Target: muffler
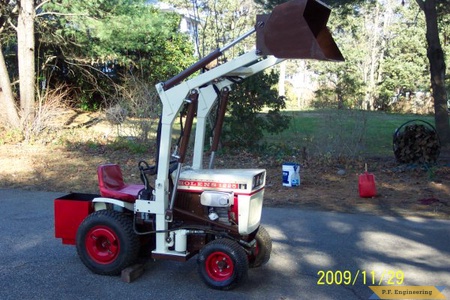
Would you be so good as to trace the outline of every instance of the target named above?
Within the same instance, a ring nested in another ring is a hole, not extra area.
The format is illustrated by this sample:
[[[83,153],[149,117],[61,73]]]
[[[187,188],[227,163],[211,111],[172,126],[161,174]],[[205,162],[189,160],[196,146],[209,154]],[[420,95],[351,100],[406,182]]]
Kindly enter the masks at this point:
[[[278,58],[287,59],[311,59],[337,61],[343,61],[344,59],[341,53],[326,26],[331,10],[327,5],[317,0],[293,0],[276,6],[270,14],[257,15],[256,30],[257,49],[260,55],[272,55]]]

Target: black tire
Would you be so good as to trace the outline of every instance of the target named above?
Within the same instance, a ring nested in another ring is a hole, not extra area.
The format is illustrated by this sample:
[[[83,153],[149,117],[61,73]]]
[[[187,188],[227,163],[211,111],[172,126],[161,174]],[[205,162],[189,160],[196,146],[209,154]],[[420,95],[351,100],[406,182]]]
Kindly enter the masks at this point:
[[[272,250],[272,240],[266,229],[262,226],[260,226],[257,233],[255,237],[256,241],[255,247],[252,250],[252,254],[248,256],[249,262],[249,267],[254,268],[259,267],[268,262],[270,258]]]
[[[76,241],[77,252],[84,265],[96,274],[107,275],[118,275],[125,268],[133,264],[137,259],[140,247],[139,237],[134,233],[131,218],[121,213],[109,210],[100,210],[89,215],[80,225],[77,232]]]
[[[198,272],[203,281],[211,288],[222,290],[228,290],[234,288],[245,280],[248,275],[248,261],[246,253],[242,247],[237,242],[224,238],[222,239],[214,240],[202,248],[198,256]]]

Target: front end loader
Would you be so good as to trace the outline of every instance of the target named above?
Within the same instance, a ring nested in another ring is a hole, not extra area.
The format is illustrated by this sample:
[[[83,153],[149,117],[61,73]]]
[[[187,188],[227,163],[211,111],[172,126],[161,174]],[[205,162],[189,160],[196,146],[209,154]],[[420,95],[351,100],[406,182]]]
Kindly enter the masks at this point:
[[[124,182],[120,167],[114,164],[107,164],[97,167],[100,195],[74,193],[55,199],[55,236],[62,239],[63,244],[75,245],[82,262],[96,274],[115,275],[134,263],[143,255],[148,258],[185,261],[197,255],[198,272],[203,281],[209,286],[216,289],[230,289],[243,282],[248,274],[248,269],[259,267],[269,261],[272,248],[271,237],[261,223],[266,174],[265,169],[214,169],[214,161],[229,95],[237,77],[240,81],[277,64],[286,59],[310,59],[339,61],[344,60],[326,25],[331,9],[318,0],[293,0],[277,6],[270,14],[257,16],[254,28],[234,41],[216,50],[176,76],[155,86],[163,106],[158,132],[156,165],[150,166],[144,160],[137,164],[143,184],[128,184]],[[212,69],[205,71],[207,65],[222,56],[229,48],[256,33],[256,48]],[[219,107],[208,168],[203,168],[203,161],[207,119],[213,107]],[[172,137],[175,121],[182,112],[185,117],[182,134],[178,144],[174,145]],[[194,118],[196,122],[192,160],[189,165],[185,161]]]

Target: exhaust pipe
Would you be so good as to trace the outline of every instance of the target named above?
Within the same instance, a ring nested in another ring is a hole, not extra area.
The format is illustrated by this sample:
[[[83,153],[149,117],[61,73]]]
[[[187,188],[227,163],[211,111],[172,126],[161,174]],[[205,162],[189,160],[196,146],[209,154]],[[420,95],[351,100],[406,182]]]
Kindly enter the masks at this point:
[[[256,26],[256,32],[257,48],[259,55],[272,55],[278,58],[285,59],[311,59],[335,61],[344,61],[343,57],[326,25],[331,11],[330,7],[317,0],[293,0],[276,6],[270,14],[257,15]]]

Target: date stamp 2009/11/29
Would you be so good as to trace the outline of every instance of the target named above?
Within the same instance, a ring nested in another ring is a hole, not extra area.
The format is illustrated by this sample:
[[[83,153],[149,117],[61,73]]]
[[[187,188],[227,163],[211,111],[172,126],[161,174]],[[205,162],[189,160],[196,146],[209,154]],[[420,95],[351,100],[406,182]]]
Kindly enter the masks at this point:
[[[316,273],[319,277],[317,281],[317,285],[353,285],[357,284],[370,285],[400,285],[404,283],[405,276],[403,271],[399,270],[385,270],[381,272],[361,270],[349,271],[351,270],[320,270]]]

